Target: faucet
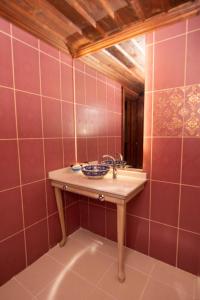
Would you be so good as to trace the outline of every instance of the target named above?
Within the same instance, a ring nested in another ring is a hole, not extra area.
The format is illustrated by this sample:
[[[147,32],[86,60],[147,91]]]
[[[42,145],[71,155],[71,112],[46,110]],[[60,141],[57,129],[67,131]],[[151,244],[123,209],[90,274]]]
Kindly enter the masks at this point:
[[[122,161],[123,161],[123,155],[121,153],[117,153],[118,157],[119,155],[119,160]]]
[[[114,157],[110,155],[104,155],[102,156],[104,159],[107,158],[111,160],[112,160],[113,174],[113,179],[116,179],[117,177],[117,172],[116,161]]]

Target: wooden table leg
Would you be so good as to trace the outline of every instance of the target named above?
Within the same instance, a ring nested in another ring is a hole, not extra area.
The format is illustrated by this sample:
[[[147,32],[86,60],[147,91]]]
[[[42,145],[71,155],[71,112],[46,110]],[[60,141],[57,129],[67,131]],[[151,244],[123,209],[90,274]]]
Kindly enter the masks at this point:
[[[54,187],[55,194],[56,200],[59,216],[60,223],[61,227],[62,235],[62,239],[59,244],[61,248],[62,247],[65,245],[67,238],[65,226],[64,212],[62,198],[62,194],[60,189],[56,187]]]
[[[125,222],[126,208],[126,204],[117,204],[117,226],[118,244],[118,279],[121,283],[122,282],[125,280],[124,261],[124,244],[125,226]]]

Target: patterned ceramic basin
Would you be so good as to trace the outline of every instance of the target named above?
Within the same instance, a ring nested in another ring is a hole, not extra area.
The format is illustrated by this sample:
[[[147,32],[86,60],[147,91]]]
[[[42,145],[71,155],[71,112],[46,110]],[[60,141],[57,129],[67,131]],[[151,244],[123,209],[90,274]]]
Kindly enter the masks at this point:
[[[81,170],[83,174],[89,178],[90,179],[100,179],[104,177],[108,172],[110,168],[109,165],[102,164],[98,164],[96,165],[88,165],[82,166]]]

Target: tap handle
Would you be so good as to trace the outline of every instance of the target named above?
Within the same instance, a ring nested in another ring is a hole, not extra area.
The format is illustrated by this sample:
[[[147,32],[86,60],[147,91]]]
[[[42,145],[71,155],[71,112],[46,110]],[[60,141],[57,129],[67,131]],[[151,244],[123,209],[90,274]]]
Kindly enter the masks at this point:
[[[122,162],[123,160],[123,155],[121,153],[117,153],[117,154],[119,157]]]
[[[114,161],[112,162],[114,163],[116,159],[112,156],[108,154],[101,156],[104,158],[108,158]]]

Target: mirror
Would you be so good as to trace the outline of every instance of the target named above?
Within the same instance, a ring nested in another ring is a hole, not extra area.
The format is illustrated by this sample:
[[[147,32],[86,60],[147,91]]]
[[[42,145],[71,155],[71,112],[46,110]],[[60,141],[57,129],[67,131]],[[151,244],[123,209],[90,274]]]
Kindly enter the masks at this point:
[[[132,67],[129,67],[135,77],[134,87],[134,91],[123,87],[122,102],[122,148],[124,159],[127,163],[127,167],[142,169],[143,165],[143,138],[144,116],[144,81],[145,73],[144,75],[145,63],[145,36],[141,36],[136,38],[129,41],[124,45],[124,49],[126,49],[127,57],[132,63]]]

